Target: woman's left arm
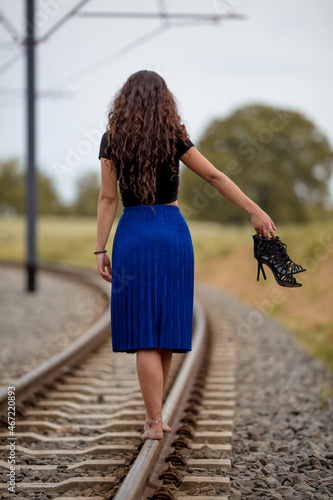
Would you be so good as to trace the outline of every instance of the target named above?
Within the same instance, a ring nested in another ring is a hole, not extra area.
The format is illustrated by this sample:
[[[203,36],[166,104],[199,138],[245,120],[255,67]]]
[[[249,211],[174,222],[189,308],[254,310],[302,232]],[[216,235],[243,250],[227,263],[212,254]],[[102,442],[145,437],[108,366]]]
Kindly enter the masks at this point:
[[[115,169],[111,167],[111,163],[109,159],[101,158],[101,186],[97,208],[97,224],[96,251],[104,250],[113,224],[118,204],[117,181],[117,173]],[[111,283],[112,272],[109,257],[104,253],[98,253],[96,256],[98,270],[103,279]],[[106,267],[108,272],[104,272]]]
[[[239,187],[228,177],[213,166],[195,147],[191,147],[180,159],[185,165],[211,185],[225,198],[239,208],[250,215],[253,226],[256,232],[269,240],[269,233],[274,238],[274,230],[276,230],[275,224],[272,220],[258,205],[245,195]]]

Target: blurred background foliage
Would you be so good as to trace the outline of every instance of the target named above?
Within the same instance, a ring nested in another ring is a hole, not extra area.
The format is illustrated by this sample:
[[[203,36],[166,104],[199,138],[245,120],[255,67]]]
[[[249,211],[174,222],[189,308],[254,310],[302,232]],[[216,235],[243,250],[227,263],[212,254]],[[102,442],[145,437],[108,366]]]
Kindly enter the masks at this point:
[[[332,173],[333,153],[328,140],[316,126],[299,112],[271,107],[258,104],[252,104],[238,109],[225,119],[216,119],[209,125],[196,145],[200,151],[214,166],[234,180],[239,187],[271,216],[276,224],[291,222],[305,222],[327,219],[332,216],[332,202],[329,195],[329,184]],[[181,174],[179,200],[180,209],[187,219],[200,220],[208,220],[228,224],[248,223],[248,216],[218,195],[216,191],[186,167],[182,167]],[[78,182],[76,199],[69,205],[62,202],[51,179],[39,170],[37,176],[38,214],[95,216],[97,211],[97,202],[100,186],[99,167],[81,177]],[[0,163],[0,214],[21,214],[25,212],[25,172],[19,167],[18,160],[14,158]],[[120,202],[117,215],[122,211]]]
[[[97,216],[97,204],[100,188],[100,175],[92,171],[87,173],[80,178],[77,184],[77,194],[73,203],[69,204],[65,204],[61,199],[51,179],[44,173],[38,170],[36,175],[37,181],[37,211],[39,215]],[[8,159],[10,160],[0,162],[0,216],[7,216],[11,217],[24,214],[26,209],[26,200],[25,196],[26,186],[26,174],[19,165],[18,159]],[[122,211],[121,204],[118,205],[117,215],[119,216]]]
[[[214,120],[207,128],[197,146],[200,151],[214,166],[227,175],[252,199],[273,218],[276,224],[288,222],[306,222],[313,218],[330,215],[329,183],[332,173],[333,156],[331,146],[326,138],[315,125],[300,113],[289,110],[279,109],[258,104],[242,107],[223,120]],[[234,224],[247,222],[249,216],[224,200],[201,179],[190,170],[185,168],[182,172],[180,187],[180,205],[183,212],[195,220],[208,220]]]
[[[0,162],[0,214],[12,216],[16,214],[25,214],[26,202],[25,192],[26,188],[26,174],[19,165],[18,159],[15,158]],[[59,214],[66,213],[66,208],[62,204],[50,178],[48,178],[42,171],[37,171],[37,191],[38,193],[37,208],[39,214]]]

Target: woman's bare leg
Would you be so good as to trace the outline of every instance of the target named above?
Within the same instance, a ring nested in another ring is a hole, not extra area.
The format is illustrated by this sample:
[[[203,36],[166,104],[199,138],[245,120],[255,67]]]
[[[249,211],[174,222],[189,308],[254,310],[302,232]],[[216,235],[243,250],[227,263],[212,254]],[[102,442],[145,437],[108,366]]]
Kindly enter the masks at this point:
[[[161,357],[163,372],[163,398],[164,396],[166,387],[169,374],[172,360],[172,350],[170,349],[161,349]],[[165,432],[171,432],[171,429],[164,421],[162,425],[162,430]]]
[[[165,391],[168,378],[170,370],[172,359],[172,350],[170,349],[161,349],[161,356],[163,371],[163,397],[165,392]]]
[[[146,408],[146,414],[148,419],[157,421],[162,418],[162,404],[164,380],[161,349],[139,349],[137,352],[137,371],[142,394]],[[163,432],[159,422],[156,424],[151,424],[144,432],[142,436],[143,439],[161,439],[163,436]]]
[[[162,402],[172,361],[172,349],[141,349],[137,351],[137,368],[139,381],[146,408],[146,419],[153,420],[160,420],[162,417]],[[145,426],[145,431],[142,437],[145,439],[148,430],[149,437],[153,439],[159,439],[161,436],[161,432],[151,432],[158,427],[156,423],[150,426]],[[164,432],[170,432],[171,428],[167,424],[163,422],[161,427]],[[158,437],[152,437],[156,435]]]

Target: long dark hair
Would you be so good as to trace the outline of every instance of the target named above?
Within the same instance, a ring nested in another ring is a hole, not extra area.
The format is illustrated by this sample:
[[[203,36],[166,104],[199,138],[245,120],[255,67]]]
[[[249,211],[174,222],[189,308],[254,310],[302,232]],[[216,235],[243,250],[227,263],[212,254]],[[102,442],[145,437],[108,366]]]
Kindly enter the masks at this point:
[[[182,123],[175,98],[168,88],[164,79],[154,71],[142,70],[131,75],[120,90],[116,94],[109,107],[108,114],[107,136],[109,156],[112,166],[116,167],[119,172],[119,184],[124,189],[133,189],[135,194],[141,198],[143,202],[155,202],[156,178],[156,170],[161,163],[168,160],[173,175],[177,173],[177,141],[189,139],[186,128]],[[124,171],[125,167],[129,181],[128,186],[125,180]]]

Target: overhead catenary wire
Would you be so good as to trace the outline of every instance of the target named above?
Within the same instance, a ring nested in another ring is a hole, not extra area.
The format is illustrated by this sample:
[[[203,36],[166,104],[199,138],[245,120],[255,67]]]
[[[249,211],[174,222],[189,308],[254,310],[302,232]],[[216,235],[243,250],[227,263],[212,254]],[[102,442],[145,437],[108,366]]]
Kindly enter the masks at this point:
[[[159,26],[141,36],[136,38],[132,41],[117,50],[113,53],[103,58],[97,62],[71,75],[63,80],[56,82],[54,86],[62,85],[74,81],[81,80],[87,76],[91,76],[92,71],[97,71],[106,65],[121,57],[125,55],[133,49],[138,47],[152,39],[162,34],[167,27],[166,25]],[[6,88],[0,88],[0,92],[6,93],[10,90]],[[47,92],[51,93],[53,90],[46,90],[43,92],[47,93]],[[21,89],[15,89],[15,92],[17,92]]]
[[[166,5],[165,0],[157,0],[158,7],[161,13],[165,14],[167,12],[166,7]]]
[[[35,44],[40,43],[46,40],[70,18],[85,4],[91,0],[80,0],[80,2],[60,19],[54,26],[41,37],[34,41]],[[3,14],[0,10],[0,20],[4,25],[6,29],[10,34],[15,42],[21,45],[26,45],[26,37],[20,34],[7,18]],[[0,67],[0,75],[9,69],[14,64],[23,57],[26,57],[26,50],[22,50],[17,53],[10,59]]]
[[[44,42],[46,40],[65,23],[65,22],[76,14],[78,14],[79,9],[91,0],[81,0],[79,3],[66,14],[48,31],[40,38],[36,40],[36,43]]]
[[[13,41],[9,42],[0,42],[0,50],[13,50],[13,47],[15,50],[15,46]]]
[[[45,90],[36,91],[35,95],[40,98],[51,97],[68,97],[75,95],[76,93],[75,91],[65,90],[63,91],[59,90],[55,90],[43,89]],[[5,97],[10,97],[14,98],[21,97],[25,97],[26,88],[14,88],[2,87],[0,90],[1,94]]]
[[[95,72],[140,46],[165,32],[166,29],[174,27],[188,27],[206,22],[215,23],[225,19],[244,19],[243,15],[228,13],[230,14],[220,14],[216,15],[195,13],[167,13],[165,0],[158,0],[159,11],[151,13],[101,12],[79,12],[79,9],[90,0],[81,0],[78,4],[52,27],[48,32],[38,39],[38,43],[44,41],[53,33],[63,25],[65,21],[74,16],[79,17],[99,17],[136,18],[163,19],[162,24],[145,34],[140,36],[114,52],[89,66],[71,75],[63,80],[56,82],[53,87],[81,80],[91,75],[93,70]],[[170,19],[178,22],[174,22],[170,23]],[[0,66],[0,75],[2,69]]]
[[[91,65],[56,83],[55,85],[63,85],[69,82],[74,81],[80,80],[88,76],[91,76],[92,72],[104,68],[106,64],[108,64],[125,55],[134,49],[140,46],[163,33],[167,27],[166,25],[159,26],[141,36],[136,38],[132,41],[117,50],[113,53],[103,58]]]
[[[11,58],[5,63],[1,66],[0,67],[0,75],[4,73],[12,66],[23,57],[27,56],[26,55],[23,51],[19,51],[14,54],[12,58]]]
[[[80,80],[91,75],[93,70],[95,72],[103,68],[107,65],[130,52],[133,49],[135,49],[154,38],[163,34],[168,29],[175,27],[177,28],[182,27],[191,27],[202,23],[202,20],[198,17],[191,18],[192,20],[185,22],[169,23],[163,15],[163,23],[156,28],[130,42],[113,53],[103,58],[91,65],[71,75],[65,79],[55,83],[54,86],[63,85],[70,82]],[[209,21],[212,22],[212,19],[216,22],[215,16]],[[186,18],[181,17],[180,20],[184,20]],[[208,18],[204,18],[204,22],[208,20]]]
[[[139,19],[157,19],[161,18],[167,20],[175,20],[173,19],[182,20],[186,19],[189,20],[196,20],[214,22],[224,19],[243,19],[246,17],[240,14],[230,13],[221,14],[181,13],[151,12],[120,12],[90,11],[85,11],[81,12],[77,12],[75,16],[82,17],[106,18]]]
[[[24,38],[16,29],[3,13],[0,9],[0,21],[4,26],[4,27],[11,37],[12,38],[14,42],[21,43]]]

